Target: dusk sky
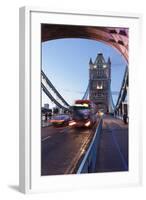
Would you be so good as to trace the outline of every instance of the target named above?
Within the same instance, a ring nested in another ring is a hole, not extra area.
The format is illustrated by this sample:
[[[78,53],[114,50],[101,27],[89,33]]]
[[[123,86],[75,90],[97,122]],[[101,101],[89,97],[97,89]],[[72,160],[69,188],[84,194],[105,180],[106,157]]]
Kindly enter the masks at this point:
[[[94,40],[84,39],[58,39],[42,43],[42,68],[45,73],[49,79],[62,96],[65,98],[68,103],[72,105],[75,99],[81,99],[83,96],[88,84],[89,78],[89,61],[91,57],[93,62],[94,62],[98,53],[103,53],[106,62],[109,56],[111,60],[111,91],[119,91],[120,89],[123,76],[125,70],[126,62],[124,58],[120,54],[117,50],[101,42],[98,42]],[[45,103],[49,103],[50,107],[55,106],[48,98],[43,92],[42,99],[42,106]],[[117,95],[113,95],[114,104],[117,99]]]

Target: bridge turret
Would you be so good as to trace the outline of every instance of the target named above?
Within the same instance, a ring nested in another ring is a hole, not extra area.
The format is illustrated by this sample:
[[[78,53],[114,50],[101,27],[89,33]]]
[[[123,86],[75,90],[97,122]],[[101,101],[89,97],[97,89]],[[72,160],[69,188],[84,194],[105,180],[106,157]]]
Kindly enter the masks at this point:
[[[91,57],[89,63],[90,65],[93,64],[92,59]]]
[[[92,58],[90,58],[89,63],[89,68],[92,69],[93,69],[93,65]]]
[[[111,65],[111,61],[109,56],[108,59],[108,64]]]

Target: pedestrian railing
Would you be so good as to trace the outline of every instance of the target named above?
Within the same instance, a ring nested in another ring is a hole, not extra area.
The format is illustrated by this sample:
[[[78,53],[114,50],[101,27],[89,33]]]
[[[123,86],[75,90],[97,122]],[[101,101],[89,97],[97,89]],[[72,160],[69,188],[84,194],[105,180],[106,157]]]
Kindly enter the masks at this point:
[[[77,174],[84,173],[91,173],[96,171],[96,165],[98,154],[98,150],[100,138],[102,130],[102,118],[100,118],[98,125],[96,129],[95,134],[88,149],[87,148],[87,152],[86,152],[82,161],[77,171]]]

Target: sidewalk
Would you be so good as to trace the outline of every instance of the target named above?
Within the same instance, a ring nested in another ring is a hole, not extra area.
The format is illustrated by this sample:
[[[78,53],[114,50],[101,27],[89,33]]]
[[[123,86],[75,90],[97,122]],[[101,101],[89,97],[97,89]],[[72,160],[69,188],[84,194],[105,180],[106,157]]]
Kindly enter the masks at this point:
[[[128,171],[128,125],[125,125],[123,121],[122,120],[106,116],[103,120],[103,130],[101,136],[97,161],[97,172],[109,172],[124,171]]]

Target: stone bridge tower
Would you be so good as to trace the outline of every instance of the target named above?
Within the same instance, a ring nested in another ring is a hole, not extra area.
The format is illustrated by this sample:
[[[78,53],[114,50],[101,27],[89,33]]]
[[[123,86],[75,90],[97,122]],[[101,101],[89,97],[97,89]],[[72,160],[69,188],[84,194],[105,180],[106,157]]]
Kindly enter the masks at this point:
[[[95,103],[100,111],[103,111],[104,113],[109,112],[110,91],[111,79],[111,62],[109,57],[107,63],[104,58],[102,53],[98,53],[94,63],[93,64],[92,59],[90,59],[89,64],[89,99]]]

